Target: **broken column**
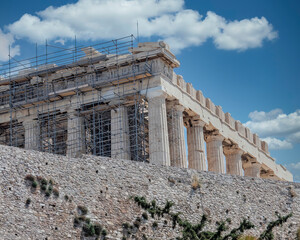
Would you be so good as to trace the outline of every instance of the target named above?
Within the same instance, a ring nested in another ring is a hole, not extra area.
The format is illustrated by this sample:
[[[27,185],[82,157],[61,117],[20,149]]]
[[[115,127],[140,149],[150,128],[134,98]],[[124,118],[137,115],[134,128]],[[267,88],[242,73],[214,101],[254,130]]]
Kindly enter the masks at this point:
[[[195,118],[190,120],[187,124],[187,133],[188,155],[188,167],[193,169],[200,170],[204,171],[207,170],[205,155],[205,150],[204,139],[203,128],[205,124],[205,122],[201,121],[202,120]]]
[[[221,135],[217,134],[209,134],[211,135],[207,135],[205,140],[206,140],[207,155],[208,167],[208,171],[211,171],[219,173],[225,173],[223,148],[222,143],[223,139],[225,138]]]
[[[85,153],[85,137],[84,124],[83,117],[79,116],[79,115],[74,109],[68,111],[68,116],[67,137],[67,156],[72,157],[77,157],[84,153]]]
[[[260,163],[256,162],[251,162],[249,159],[248,162],[244,164],[243,163],[244,171],[244,175],[247,176],[251,177],[255,177],[259,178],[260,177],[261,165]]]
[[[148,92],[147,96],[148,100],[148,106],[149,128],[149,157],[150,163],[154,163],[154,164],[170,166],[170,156],[169,143],[167,122],[166,103],[166,97],[163,91],[158,90],[153,92]]]
[[[243,175],[242,162],[241,155],[242,157],[243,151],[236,146],[227,146],[225,147],[224,148],[224,152],[226,159],[226,173],[234,175],[238,175],[241,176]]]
[[[129,160],[131,159],[130,148],[129,127],[128,116],[127,107],[123,106],[117,106],[117,107],[111,110],[111,158],[125,159]]]
[[[23,125],[25,130],[25,149],[38,150],[40,149],[40,125],[38,119],[28,118],[23,121]]]
[[[168,126],[169,142],[170,150],[170,156],[171,166],[181,167],[182,168],[186,168],[187,166],[186,149],[185,145],[184,128],[183,115],[184,107],[180,105],[175,102],[172,102],[167,104]]]

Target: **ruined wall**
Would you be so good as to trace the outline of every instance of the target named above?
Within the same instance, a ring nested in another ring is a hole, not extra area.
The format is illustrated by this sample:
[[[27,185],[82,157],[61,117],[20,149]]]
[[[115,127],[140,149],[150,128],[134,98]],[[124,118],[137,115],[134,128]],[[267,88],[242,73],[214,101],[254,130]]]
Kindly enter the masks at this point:
[[[275,239],[295,239],[297,230],[300,226],[300,184],[217,174],[209,172],[197,172],[193,170],[159,166],[150,164],[90,156],[84,156],[78,159],[15,148],[0,145],[0,239],[80,239],[81,229],[73,227],[73,221],[76,214],[78,205],[86,206],[89,210],[88,217],[102,224],[108,232],[107,239],[122,239],[122,224],[126,222],[132,224],[135,218],[144,212],[129,198],[133,195],[146,196],[148,200],[157,200],[158,205],[163,204],[166,200],[173,201],[175,205],[172,211],[179,211],[183,213],[182,217],[188,218],[191,222],[196,223],[204,212],[209,215],[211,222],[210,227],[215,230],[215,222],[222,219],[231,218],[233,227],[238,226],[240,220],[244,217],[248,217],[258,227],[246,233],[257,235],[264,230],[268,222],[276,219],[274,214],[276,210],[284,216],[293,211],[293,216],[282,228],[278,228],[275,234]],[[153,239],[170,239],[178,236],[178,230],[172,230],[170,219],[159,220],[157,229],[152,228],[153,219],[143,221],[140,227],[140,234],[144,234]],[[48,197],[40,191],[39,187],[35,190],[29,186],[24,179],[27,174],[54,180],[54,185],[59,191],[59,197],[52,196]],[[200,187],[194,190],[192,186],[193,175],[199,179]],[[29,197],[32,201],[27,207],[25,203]]]

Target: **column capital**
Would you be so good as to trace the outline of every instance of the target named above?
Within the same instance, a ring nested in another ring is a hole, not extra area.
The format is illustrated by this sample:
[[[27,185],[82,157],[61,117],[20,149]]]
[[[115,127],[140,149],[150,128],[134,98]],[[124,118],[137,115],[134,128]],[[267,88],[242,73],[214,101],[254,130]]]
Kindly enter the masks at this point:
[[[192,126],[196,126],[203,127],[207,124],[198,117],[192,117],[191,120]]]
[[[185,107],[180,104],[179,104],[177,100],[170,102],[167,103],[167,110],[169,110],[173,109],[177,111],[183,112],[185,108]]]
[[[147,99],[164,98],[164,100],[167,96],[167,92],[166,94],[165,89],[163,86],[158,86],[160,87],[156,87],[149,89],[146,91],[145,90],[141,91],[141,94],[145,94],[146,95]]]
[[[224,146],[223,151],[224,149],[224,154],[227,155],[232,155],[234,154],[241,155],[245,152],[243,150],[238,147],[239,146],[233,145],[235,146]]]
[[[206,136],[205,135],[205,140],[206,142],[217,141],[222,141],[226,138],[219,134],[211,134]]]

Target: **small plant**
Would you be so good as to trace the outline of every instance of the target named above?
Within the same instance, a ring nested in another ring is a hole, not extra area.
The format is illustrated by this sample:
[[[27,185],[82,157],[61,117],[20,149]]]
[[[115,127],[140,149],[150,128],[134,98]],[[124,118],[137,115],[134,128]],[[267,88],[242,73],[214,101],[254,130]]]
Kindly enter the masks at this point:
[[[59,190],[57,188],[53,188],[53,193],[55,197],[59,197]]]
[[[31,185],[33,188],[37,188],[38,184],[36,181],[33,181]]]
[[[107,234],[107,232],[104,228],[101,233],[101,235],[105,237]]]
[[[29,198],[27,198],[26,203],[27,206],[30,205],[31,201],[31,199]]]
[[[90,236],[94,236],[95,234],[95,230],[94,225],[90,224],[84,224],[82,229],[84,233],[84,234],[86,237]]]
[[[191,184],[193,189],[195,190],[199,188],[200,188],[200,184],[199,179],[196,175],[193,175]]]
[[[48,183],[46,179],[44,177],[41,181],[41,185],[47,185]]]
[[[50,178],[49,183],[50,185],[54,185],[54,181],[51,179]]]
[[[31,182],[35,181],[35,177],[31,174],[28,174],[25,176],[25,180],[31,181]]]
[[[88,209],[84,206],[80,206],[82,205],[78,206],[77,207],[77,208],[79,212],[80,215],[86,215],[88,213]]]
[[[296,240],[300,240],[300,226],[297,231],[297,233]]]
[[[129,229],[130,225],[127,223],[123,223],[123,225],[122,225],[124,229]]]
[[[95,223],[94,225],[95,233],[98,237],[100,235],[102,230],[102,226],[98,223]]]
[[[80,225],[81,221],[79,218],[79,217],[76,216],[74,219],[73,224],[74,222],[74,227],[76,227]]]
[[[41,190],[44,191],[46,191],[47,187],[47,185],[42,184],[41,186]]]
[[[45,193],[45,195],[46,197],[50,197],[51,193],[51,192],[47,190]]]
[[[69,200],[69,196],[67,195],[64,196],[65,201],[68,201]]]
[[[48,190],[50,193],[54,190],[53,189],[52,185],[50,185],[48,186]]]

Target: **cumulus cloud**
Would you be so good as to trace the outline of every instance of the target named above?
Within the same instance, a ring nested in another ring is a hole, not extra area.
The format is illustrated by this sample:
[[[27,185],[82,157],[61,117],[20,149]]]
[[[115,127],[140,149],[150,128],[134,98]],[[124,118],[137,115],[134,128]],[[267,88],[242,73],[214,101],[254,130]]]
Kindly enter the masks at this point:
[[[276,138],[269,137],[261,139],[265,141],[268,143],[269,149],[274,149],[278,150],[285,149],[289,149],[293,148],[293,147],[292,143],[289,142],[285,140],[281,140]]]
[[[300,110],[296,110],[295,112],[288,114],[283,113],[282,109],[275,109],[269,112],[257,111],[251,112],[249,115],[250,121],[246,122],[244,125],[250,128],[252,132],[258,133],[261,137],[265,137],[264,139],[269,145],[270,149],[289,149],[293,147],[293,144],[300,143]]]
[[[78,2],[57,7],[49,7],[35,15],[25,14],[17,21],[8,26],[9,31],[19,38],[26,38],[33,42],[38,42],[42,43],[46,40],[69,39],[76,37],[82,40],[92,40],[111,39],[131,34],[136,32],[136,23],[139,22],[140,34],[141,37],[150,37],[154,36],[167,41],[171,46],[174,51],[179,51],[184,48],[191,46],[198,46],[211,38],[218,49],[233,50],[241,51],[251,48],[261,47],[264,40],[271,40],[277,37],[277,33],[273,29],[272,25],[263,17],[260,18],[256,17],[248,19],[229,21],[213,12],[207,12],[206,16],[202,16],[197,11],[184,8],[184,0],[79,0]]]
[[[15,42],[13,35],[9,33],[5,34],[0,28],[0,61],[7,61],[9,58],[9,45],[10,47],[10,55],[13,57],[20,54],[20,47],[17,45],[14,46],[14,42]]]

